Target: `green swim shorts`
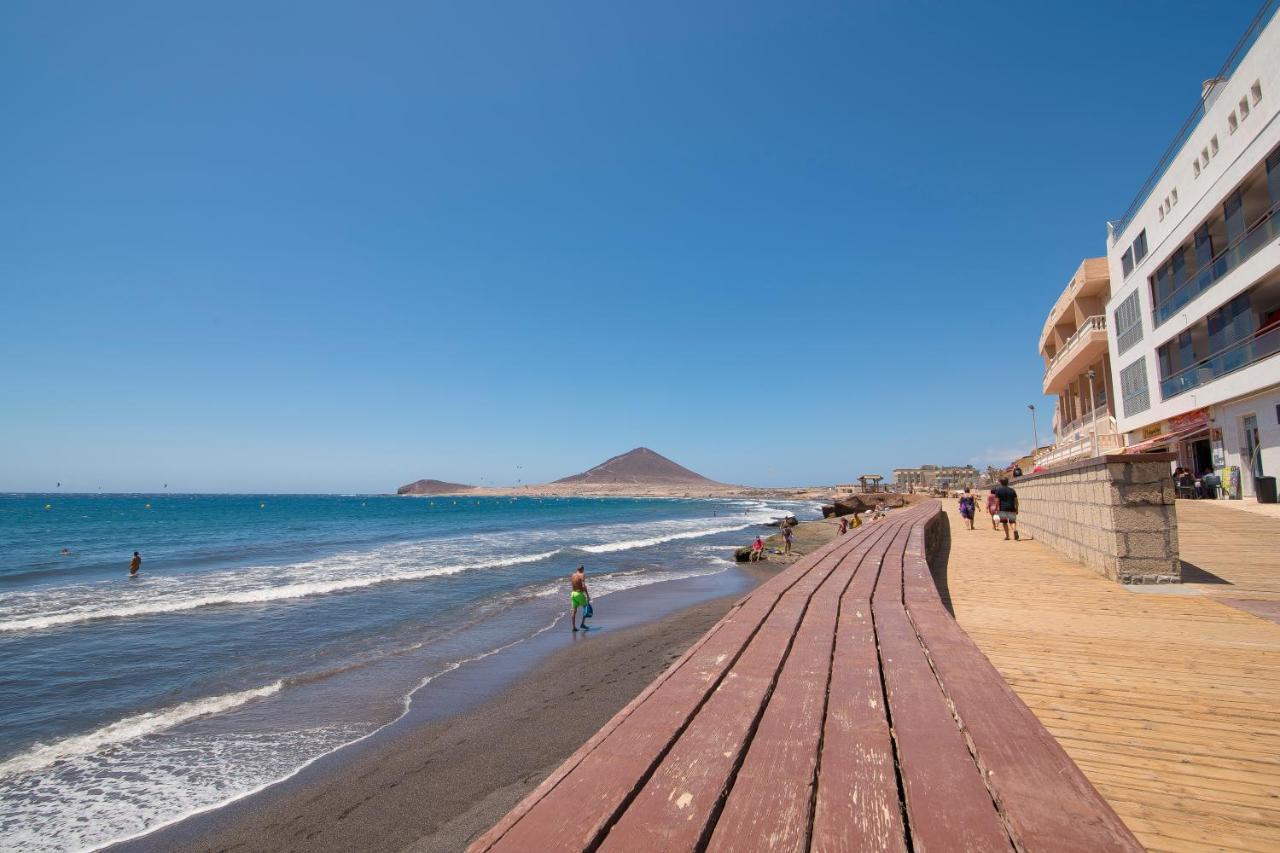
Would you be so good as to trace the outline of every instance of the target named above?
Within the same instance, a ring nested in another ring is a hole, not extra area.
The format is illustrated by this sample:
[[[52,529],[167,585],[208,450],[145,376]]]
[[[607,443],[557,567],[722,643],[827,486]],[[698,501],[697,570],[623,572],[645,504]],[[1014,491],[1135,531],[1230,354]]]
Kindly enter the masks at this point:
[[[576,608],[580,608],[585,606],[587,602],[587,597],[585,593],[580,591],[571,591],[571,605]]]

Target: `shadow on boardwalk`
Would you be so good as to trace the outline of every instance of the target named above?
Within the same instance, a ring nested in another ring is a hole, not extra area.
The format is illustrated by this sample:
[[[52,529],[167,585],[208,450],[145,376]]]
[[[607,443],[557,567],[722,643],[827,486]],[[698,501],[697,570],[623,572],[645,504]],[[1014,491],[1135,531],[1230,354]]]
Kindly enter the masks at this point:
[[[948,582],[948,561],[951,550],[951,536],[950,519],[948,513],[943,513],[937,525],[937,540],[928,556],[929,567],[938,592],[944,606],[950,615],[954,618],[954,612]]]

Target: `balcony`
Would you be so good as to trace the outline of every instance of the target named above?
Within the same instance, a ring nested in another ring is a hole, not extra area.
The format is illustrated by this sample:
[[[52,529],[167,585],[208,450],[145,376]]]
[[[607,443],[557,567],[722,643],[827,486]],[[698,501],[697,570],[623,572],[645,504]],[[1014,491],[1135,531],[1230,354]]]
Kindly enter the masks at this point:
[[[1092,433],[1071,441],[1056,444],[1037,453],[1034,459],[1036,466],[1048,467],[1075,459],[1086,458],[1120,452],[1124,447],[1124,435],[1101,432],[1101,421],[1099,422],[1100,431],[1095,437]]]
[[[1196,297],[1211,287],[1215,283],[1240,266],[1258,251],[1280,236],[1280,203],[1269,208],[1247,231],[1211,260],[1200,270],[1153,307],[1154,326],[1158,327]]]
[[[1272,325],[1239,341],[1161,381],[1161,394],[1166,400],[1248,366],[1280,352],[1280,325]]]
[[[1107,350],[1106,319],[1104,315],[1095,315],[1087,318],[1048,362],[1044,376],[1043,389],[1046,396],[1061,393],[1073,378],[1082,373]]]

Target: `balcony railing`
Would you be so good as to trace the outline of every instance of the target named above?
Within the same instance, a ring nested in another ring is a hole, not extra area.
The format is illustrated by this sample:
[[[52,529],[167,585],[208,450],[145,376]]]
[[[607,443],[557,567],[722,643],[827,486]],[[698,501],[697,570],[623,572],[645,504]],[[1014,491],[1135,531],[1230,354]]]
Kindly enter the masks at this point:
[[[1216,256],[1191,278],[1173,291],[1153,308],[1154,325],[1158,327],[1184,306],[1230,272],[1237,268],[1268,243],[1280,237],[1280,203],[1276,203],[1267,211],[1242,235]]]
[[[1108,434],[1100,431],[1096,437],[1092,434],[1085,435],[1078,439],[1058,444],[1037,453],[1034,459],[1036,465],[1046,467],[1079,458],[1097,456],[1122,450],[1125,445],[1123,435],[1112,433]]]
[[[1057,435],[1064,438],[1070,437],[1081,431],[1093,431],[1095,427],[1095,421],[1092,410],[1059,429]],[[1098,413],[1096,420],[1096,430],[1099,434],[1116,433],[1116,420],[1105,411]],[[1098,408],[1102,409],[1106,407],[1100,403]]]
[[[1086,336],[1095,331],[1106,331],[1106,320],[1105,315],[1095,315],[1085,319],[1081,325],[1064,343],[1060,349],[1050,360],[1046,368],[1046,374],[1054,370],[1055,366],[1068,356]]]
[[[1173,397],[1280,352],[1280,326],[1273,325],[1229,346],[1185,369],[1161,381],[1161,390],[1164,400]]]

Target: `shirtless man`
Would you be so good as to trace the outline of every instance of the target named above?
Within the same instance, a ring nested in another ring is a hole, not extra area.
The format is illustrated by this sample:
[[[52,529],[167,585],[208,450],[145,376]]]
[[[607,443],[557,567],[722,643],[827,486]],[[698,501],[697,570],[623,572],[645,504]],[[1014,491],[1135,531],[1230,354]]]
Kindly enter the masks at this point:
[[[572,607],[571,620],[571,625],[573,633],[579,631],[578,622],[578,612],[580,608],[584,608],[591,601],[585,580],[585,570],[584,566],[580,566],[571,574],[571,603]]]
[[[130,564],[129,576],[132,577],[136,576],[140,569],[142,562],[139,552],[135,551]]]

